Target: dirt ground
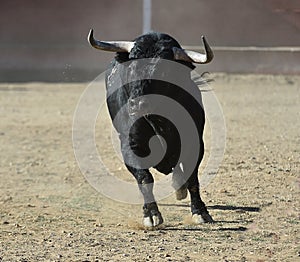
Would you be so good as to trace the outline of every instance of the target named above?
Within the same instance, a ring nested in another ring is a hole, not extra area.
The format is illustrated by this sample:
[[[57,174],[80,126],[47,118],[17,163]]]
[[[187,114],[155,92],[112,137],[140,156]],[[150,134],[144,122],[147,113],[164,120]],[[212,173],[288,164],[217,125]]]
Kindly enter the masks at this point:
[[[116,202],[101,195],[88,184],[79,169],[74,156],[72,144],[72,118],[79,98],[87,84],[53,84],[37,83],[15,84],[0,84],[0,139],[1,143],[0,160],[0,261],[244,261],[300,261],[300,208],[299,203],[300,181],[300,76],[229,75],[217,74],[212,86],[222,106],[227,128],[226,152],[217,176],[201,193],[216,223],[196,225],[190,223],[189,200],[177,202],[174,195],[158,202],[165,221],[164,226],[157,230],[149,231],[141,227],[142,215],[141,206]],[[112,155],[110,160],[115,169],[129,177],[121,163]],[[99,150],[110,150],[110,145],[100,145]]]

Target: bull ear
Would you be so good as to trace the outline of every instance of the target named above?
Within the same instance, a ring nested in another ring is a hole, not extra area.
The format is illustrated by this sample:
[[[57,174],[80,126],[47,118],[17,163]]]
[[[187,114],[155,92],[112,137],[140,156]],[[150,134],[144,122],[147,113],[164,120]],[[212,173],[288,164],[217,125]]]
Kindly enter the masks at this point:
[[[210,47],[204,36],[202,36],[202,39],[205,51],[205,54],[203,54],[193,51],[181,49],[182,48],[173,47],[174,59],[176,60],[180,60],[194,63],[205,64],[211,62],[213,58],[214,57],[213,52]]]
[[[129,53],[133,47],[135,42],[127,41],[108,41],[110,42],[104,41],[100,41],[95,39],[93,35],[93,29],[91,29],[88,35],[88,41],[92,47],[93,47],[100,50],[114,52],[127,52]]]

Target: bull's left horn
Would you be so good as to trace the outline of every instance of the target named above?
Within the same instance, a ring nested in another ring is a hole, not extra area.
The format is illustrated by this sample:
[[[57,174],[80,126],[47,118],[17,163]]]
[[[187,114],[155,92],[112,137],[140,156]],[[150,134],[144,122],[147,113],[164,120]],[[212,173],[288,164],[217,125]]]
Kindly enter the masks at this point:
[[[130,52],[134,45],[134,42],[128,41],[100,41],[95,39],[93,35],[93,29],[91,29],[88,35],[88,41],[93,48],[94,46],[94,48],[106,51],[117,52]]]
[[[201,64],[205,64],[211,62],[213,58],[214,57],[213,52],[210,47],[204,36],[202,36],[202,39],[205,51],[205,54],[203,54],[193,51],[181,49],[182,48],[173,47],[174,59],[177,60],[181,60],[189,62],[197,63]]]

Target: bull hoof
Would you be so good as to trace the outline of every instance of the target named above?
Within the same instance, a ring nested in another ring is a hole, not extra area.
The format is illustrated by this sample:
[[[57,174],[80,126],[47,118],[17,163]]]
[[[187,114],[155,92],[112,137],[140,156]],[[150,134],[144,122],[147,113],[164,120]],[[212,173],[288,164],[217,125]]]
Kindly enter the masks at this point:
[[[163,219],[160,213],[158,213],[158,214],[146,217],[144,217],[143,222],[144,226],[147,227],[152,228],[157,226],[163,223]]]
[[[192,216],[192,220],[195,224],[208,223],[214,223],[214,221],[211,216],[207,213],[202,213],[204,214],[195,214]]]
[[[178,200],[182,200],[186,198],[188,194],[187,188],[186,187],[182,187],[184,188],[181,188],[177,190],[176,191],[176,199]]]

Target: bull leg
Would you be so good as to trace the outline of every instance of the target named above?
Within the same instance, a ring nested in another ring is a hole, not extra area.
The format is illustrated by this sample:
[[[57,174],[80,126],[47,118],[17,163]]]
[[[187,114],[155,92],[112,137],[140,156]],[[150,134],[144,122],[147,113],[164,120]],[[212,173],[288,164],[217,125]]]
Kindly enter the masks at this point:
[[[187,183],[185,183],[184,179],[184,175],[183,171],[182,166],[178,165],[174,168],[172,178],[172,185],[173,187],[176,191],[176,199],[178,200],[182,200],[186,198],[187,196]]]
[[[159,225],[163,223],[163,219],[161,213],[160,213],[156,202],[153,193],[153,186],[154,180],[152,175],[149,171],[148,169],[136,169],[129,166],[127,166],[128,170],[132,173],[136,180],[137,180],[139,188],[143,196],[144,200],[143,212],[144,214],[143,223],[145,227],[154,227]]]
[[[192,218],[195,223],[210,223],[214,222],[207,209],[205,203],[201,200],[199,186],[198,174],[196,170],[188,180],[188,184],[187,187],[190,194],[191,202],[191,206]]]

